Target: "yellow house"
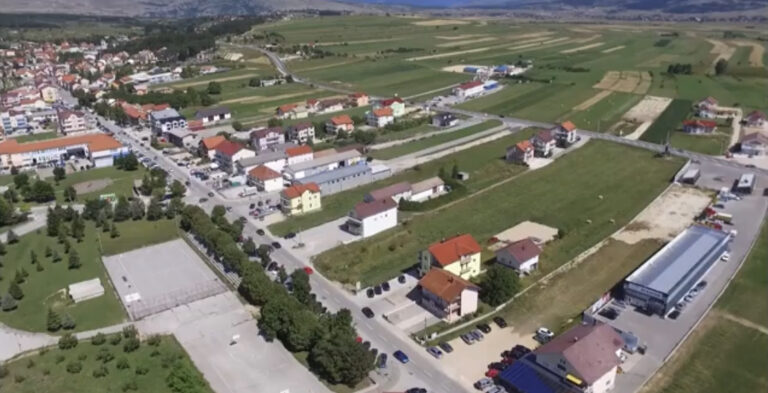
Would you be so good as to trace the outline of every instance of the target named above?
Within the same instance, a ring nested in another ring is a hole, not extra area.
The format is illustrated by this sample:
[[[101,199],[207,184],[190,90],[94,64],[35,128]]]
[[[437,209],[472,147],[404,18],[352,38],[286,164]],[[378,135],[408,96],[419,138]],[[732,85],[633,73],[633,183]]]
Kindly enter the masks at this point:
[[[430,245],[427,250],[422,251],[420,257],[421,269],[422,273],[428,272],[431,266],[437,266],[449,272],[466,280],[479,274],[481,267],[481,247],[470,234],[462,234]]]
[[[59,99],[58,92],[57,88],[49,85],[45,85],[40,88],[40,93],[43,100],[48,103],[53,103]]]
[[[319,187],[314,183],[309,183],[304,185],[300,184],[285,188],[281,193],[281,206],[284,213],[292,215],[298,215],[321,209],[321,197]]]

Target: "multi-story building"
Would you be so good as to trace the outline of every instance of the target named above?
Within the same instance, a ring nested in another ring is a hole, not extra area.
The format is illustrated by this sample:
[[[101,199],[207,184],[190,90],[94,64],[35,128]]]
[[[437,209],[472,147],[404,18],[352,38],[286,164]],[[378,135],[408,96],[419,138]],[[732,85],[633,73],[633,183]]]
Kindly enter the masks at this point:
[[[288,129],[289,139],[294,142],[304,144],[314,140],[315,132],[315,128],[313,124],[308,122],[306,123],[300,123],[289,127]]]
[[[321,209],[321,196],[319,187],[313,183],[296,185],[288,187],[281,191],[281,208],[284,213],[291,215],[298,215]]]
[[[224,141],[215,146],[215,160],[223,171],[230,173],[235,173],[236,165],[239,161],[257,155],[254,151],[245,148],[241,145],[230,141]]]
[[[82,132],[88,130],[85,114],[80,111],[74,111],[63,109],[57,111],[59,129],[63,135],[70,135]]]
[[[479,274],[481,269],[481,247],[470,234],[463,234],[434,243],[420,253],[421,273],[424,274],[433,266],[439,267],[463,279],[469,279]]]
[[[283,129],[280,127],[273,127],[269,128],[265,128],[253,131],[250,133],[251,145],[255,150],[266,150],[273,146],[285,143],[285,135]]]
[[[29,126],[25,113],[21,111],[15,111],[11,110],[7,112],[0,113],[0,125],[2,126],[4,134],[10,134],[17,130],[27,130]]]
[[[182,116],[173,108],[167,108],[159,111],[154,111],[149,114],[152,131],[159,136],[163,135],[168,132],[175,129],[187,129],[188,125],[186,119]]]
[[[465,316],[474,313],[477,309],[479,290],[477,286],[445,270],[433,267],[418,281],[421,292],[420,305],[447,323],[453,323]]]
[[[388,229],[393,228],[397,226],[397,216],[398,204],[389,197],[384,199],[368,202],[360,202],[349,212],[347,221],[345,225],[346,230],[351,233],[366,238],[377,234]]]
[[[32,167],[42,164],[50,164],[61,165],[71,157],[79,157],[90,160],[93,167],[104,167],[113,165],[113,159],[129,152],[129,150],[112,137],[105,134],[96,133],[24,143],[19,143],[13,138],[0,143],[0,162],[3,169]]]

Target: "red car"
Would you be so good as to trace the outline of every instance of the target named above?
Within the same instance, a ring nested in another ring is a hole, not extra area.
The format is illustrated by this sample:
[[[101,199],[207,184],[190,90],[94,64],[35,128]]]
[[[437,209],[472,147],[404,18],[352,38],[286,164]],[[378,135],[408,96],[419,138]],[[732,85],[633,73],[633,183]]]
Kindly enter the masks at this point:
[[[499,372],[499,370],[495,369],[490,369],[484,374],[489,378],[495,378],[498,376]]]
[[[308,267],[304,267],[303,270],[309,275],[313,274],[313,269],[311,267],[307,266]]]

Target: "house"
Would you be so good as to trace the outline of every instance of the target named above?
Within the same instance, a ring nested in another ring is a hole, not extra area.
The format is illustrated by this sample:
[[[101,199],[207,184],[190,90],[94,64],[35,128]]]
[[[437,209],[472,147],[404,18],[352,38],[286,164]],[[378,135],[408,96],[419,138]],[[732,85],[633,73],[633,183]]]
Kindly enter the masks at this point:
[[[432,267],[419,281],[419,287],[421,291],[420,304],[426,309],[448,323],[453,323],[460,320],[466,315],[470,315],[477,311],[479,288],[468,281],[457,276],[446,270]]]
[[[765,113],[760,111],[753,111],[745,117],[744,121],[747,127],[758,128],[763,128],[764,130],[768,130],[768,120]]]
[[[332,98],[330,99],[326,99],[319,102],[318,108],[319,112],[326,113],[340,111],[344,109],[345,99]]]
[[[112,166],[114,158],[128,153],[129,149],[112,137],[102,133],[91,133],[75,136],[71,136],[24,143],[20,143],[15,139],[8,139],[0,143],[0,162],[3,169],[16,168],[34,167],[40,164],[51,164],[63,166],[69,157],[80,157],[89,160],[95,168]]]
[[[437,266],[458,276],[464,279],[472,278],[480,273],[481,265],[481,248],[474,238],[469,234],[463,234],[431,244],[427,249],[422,251],[420,256],[421,272],[426,273],[433,266]]]
[[[577,130],[575,124],[570,121],[566,121],[555,127],[552,131],[554,132],[558,145],[565,147],[567,147],[574,143],[578,140]]]
[[[348,96],[350,105],[354,107],[360,107],[365,106],[369,104],[369,96],[366,94],[361,92],[358,92],[351,94]]]
[[[397,218],[398,204],[390,198],[386,198],[369,202],[361,202],[355,205],[353,209],[349,212],[347,221],[345,225],[346,230],[351,233],[366,238],[377,234],[388,229],[393,228],[397,225]]]
[[[307,184],[299,184],[288,187],[281,191],[281,208],[284,213],[291,215],[298,215],[321,209],[321,196],[319,187],[312,182]]]
[[[287,160],[287,156],[284,150],[283,150],[278,147],[267,150],[260,151],[254,156],[245,158],[240,160],[236,163],[237,171],[239,173],[246,174],[251,170],[259,166],[265,166],[277,172],[281,172],[286,165]]]
[[[534,147],[532,143],[528,140],[524,140],[519,142],[513,146],[509,147],[506,152],[506,158],[507,162],[509,162],[527,165],[534,156]]]
[[[209,125],[228,120],[231,118],[231,114],[230,110],[226,107],[214,107],[212,108],[206,108],[198,110],[195,114],[195,119],[202,121],[203,125]]]
[[[370,192],[364,196],[364,201],[368,202],[372,202],[377,200],[390,199],[398,204],[401,199],[410,200],[412,193],[411,185],[407,182],[400,182]]]
[[[740,141],[741,149],[741,153],[746,154],[750,156],[764,156],[768,154],[768,136],[758,132],[753,133],[742,136]]]
[[[401,98],[397,97],[393,97],[393,98],[382,100],[377,103],[373,108],[391,108],[393,117],[398,118],[405,115],[405,103]]]
[[[346,134],[351,133],[354,129],[354,123],[350,117],[346,114],[344,115],[334,116],[326,122],[326,132],[333,134]]]
[[[296,104],[287,104],[279,106],[276,110],[276,117],[283,119],[288,119],[295,118],[295,114],[294,110],[299,106]]]
[[[59,99],[58,90],[56,87],[49,85],[42,85],[39,89],[41,98],[47,103],[51,103],[55,102]]]
[[[187,129],[187,124],[186,119],[182,116],[173,108],[167,108],[165,109],[151,112],[149,116],[152,130],[156,135],[160,136],[173,129]]]
[[[539,257],[542,251],[540,247],[530,238],[526,238],[512,243],[500,249],[495,252],[497,262],[513,269],[521,275],[530,273],[538,268]]]
[[[219,165],[220,169],[230,174],[235,173],[235,165],[238,161],[257,155],[254,151],[245,148],[241,145],[227,140],[218,144],[215,148],[215,154],[214,159]]]
[[[439,113],[432,117],[432,125],[436,127],[450,127],[455,126],[458,122],[458,118],[451,113]]]
[[[435,176],[413,184],[411,186],[411,195],[409,200],[413,202],[422,202],[442,195],[445,191],[445,182],[439,177]]]
[[[556,142],[554,134],[551,130],[541,130],[532,138],[534,149],[534,155],[541,157],[551,157],[552,154],[556,146]]]
[[[260,191],[269,192],[280,191],[283,187],[282,175],[278,172],[273,170],[268,167],[262,165],[251,169],[248,173],[248,182],[259,189]]]
[[[306,145],[292,147],[284,149],[287,156],[287,165],[291,165],[295,164],[309,161],[313,160],[314,156],[313,151],[311,147]]]
[[[165,134],[167,141],[172,144],[178,147],[194,147],[199,139],[198,135],[188,130],[184,129],[173,129]]]
[[[483,82],[478,80],[468,82],[461,84],[453,89],[452,91],[455,96],[461,99],[466,99],[471,98],[477,96],[481,94],[485,91]]]
[[[367,113],[367,124],[373,127],[382,128],[394,122],[393,112],[391,107],[383,107],[381,108],[373,109]]]
[[[718,100],[710,96],[698,102],[695,106],[696,112],[696,116],[704,118],[713,118],[717,117],[718,111]]]
[[[217,135],[211,137],[205,138],[200,141],[199,150],[200,156],[207,156],[211,160],[213,160],[215,155],[215,149],[218,145],[227,139],[222,135]]]
[[[0,113],[0,124],[5,134],[10,134],[16,130],[27,130],[29,126],[25,112],[20,111],[9,110],[11,111]],[[57,117],[58,120],[58,114]]]
[[[288,127],[288,138],[292,141],[303,144],[307,143],[314,140],[315,134],[315,128],[313,124],[308,122],[304,122],[306,123],[301,123]]]
[[[57,113],[59,129],[64,135],[70,135],[74,133],[79,133],[88,129],[86,122],[85,114],[80,111],[75,111],[64,109],[59,109]]]
[[[273,127],[269,128],[265,128],[256,130],[250,133],[251,146],[257,150],[266,150],[273,146],[285,143],[285,135],[283,129],[280,127]]]
[[[305,105],[309,113],[316,113],[319,109],[319,100],[315,99],[307,99]]]
[[[717,129],[717,124],[715,121],[703,120],[687,120],[683,122],[683,131],[690,134],[707,134],[712,133]]]

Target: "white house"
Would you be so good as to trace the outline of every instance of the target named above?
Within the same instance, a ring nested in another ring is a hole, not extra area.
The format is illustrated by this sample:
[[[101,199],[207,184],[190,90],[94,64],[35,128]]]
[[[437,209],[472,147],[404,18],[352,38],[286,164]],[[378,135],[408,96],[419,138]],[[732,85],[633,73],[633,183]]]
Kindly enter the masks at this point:
[[[398,204],[393,200],[389,198],[370,202],[363,202],[356,204],[352,211],[350,211],[346,225],[346,229],[351,233],[366,238],[377,234],[388,229],[393,228],[397,226],[397,214]]]
[[[248,173],[248,179],[249,183],[257,187],[260,191],[269,192],[280,191],[283,187],[282,174],[262,165],[252,169]]]
[[[577,129],[574,123],[570,121],[566,121],[557,126],[552,130],[558,143],[559,144],[565,147],[569,146],[574,143],[578,140]]]
[[[505,247],[500,249],[495,252],[497,262],[505,266],[512,268],[520,274],[527,274],[537,269],[541,252],[541,248],[530,238],[526,238],[512,243]]]
[[[315,134],[315,126],[311,123],[299,123],[288,128],[289,139],[294,142],[304,144],[310,141],[314,140]]]
[[[746,154],[752,156],[765,156],[768,152],[768,137],[761,133],[757,132],[749,134],[742,137],[740,141],[741,149],[741,153]]]
[[[285,143],[285,136],[282,127],[272,127],[270,128],[265,128],[253,131],[250,134],[252,148],[253,147],[258,150],[266,150],[273,146]]]
[[[389,107],[381,107],[368,112],[367,117],[367,121],[368,125],[373,127],[382,128],[394,122],[393,110]]]
[[[364,201],[368,202],[372,202],[377,200],[390,199],[396,203],[400,201],[401,199],[410,200],[412,193],[412,189],[410,183],[406,182],[400,182],[379,189],[373,190],[364,196]]]
[[[443,269],[433,267],[418,281],[421,289],[421,306],[448,323],[453,323],[461,320],[463,316],[470,315],[477,310],[479,288],[470,282]]]
[[[462,84],[458,86],[453,89],[453,94],[459,98],[465,99],[477,96],[484,92],[484,82],[477,80],[475,81],[467,82]]]
[[[210,108],[206,108],[198,110],[195,114],[195,119],[202,121],[203,125],[215,124],[219,122],[228,120],[231,118],[231,114],[230,110],[226,107],[214,107]]]
[[[235,164],[239,161],[257,155],[254,151],[245,148],[239,144],[229,141],[223,141],[216,146],[215,160],[219,165],[221,169],[230,174],[235,172]]]
[[[756,110],[747,115],[744,120],[745,126],[753,128],[761,128],[764,130],[768,131],[768,120],[765,113],[760,111]]]
[[[459,121],[454,114],[445,112],[447,113],[439,113],[432,117],[432,125],[436,127],[451,127],[456,125]]]
[[[532,140],[533,141],[534,151],[535,156],[544,157],[550,157],[552,154],[556,146],[556,141],[552,131],[550,130],[541,130],[536,134]]]
[[[334,116],[326,122],[326,132],[333,134],[346,134],[351,133],[354,129],[354,121],[348,116],[350,115],[344,115]]]
[[[413,184],[411,186],[411,192],[410,201],[417,202],[422,202],[442,195],[445,191],[445,185],[443,180],[439,177],[435,176]]]
[[[57,112],[59,128],[62,133],[66,135],[81,132],[87,130],[85,115],[83,112],[62,109]]]
[[[301,145],[303,146],[292,147],[285,150],[287,157],[287,165],[291,165],[303,162],[311,161],[314,157],[314,153],[311,147],[306,145]]]
[[[174,108],[167,108],[159,111],[153,111],[149,114],[151,127],[153,132],[158,135],[162,135],[173,129],[186,129],[188,125],[185,118],[178,113]]]

